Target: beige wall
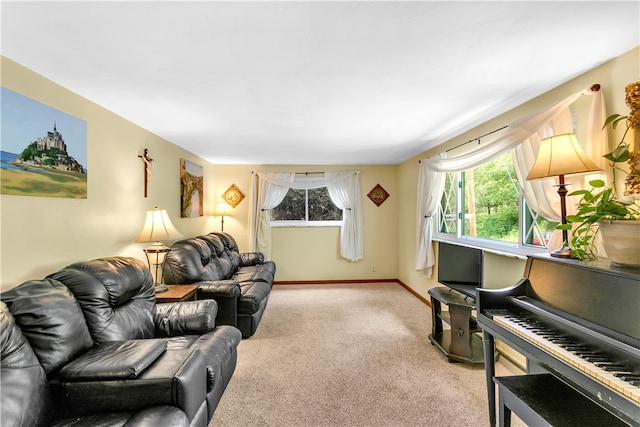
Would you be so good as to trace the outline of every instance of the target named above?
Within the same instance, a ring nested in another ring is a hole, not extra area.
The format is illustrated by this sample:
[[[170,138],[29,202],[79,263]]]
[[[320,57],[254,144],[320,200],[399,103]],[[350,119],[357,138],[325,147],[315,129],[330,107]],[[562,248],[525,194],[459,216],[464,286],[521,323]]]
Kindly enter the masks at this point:
[[[114,255],[126,255],[146,260],[142,249],[149,244],[137,244],[133,242],[142,228],[146,211],[155,207],[166,209],[175,227],[185,235],[193,235],[205,230],[212,219],[208,217],[180,219],[179,206],[179,162],[181,157],[203,165],[205,178],[205,195],[212,190],[214,167],[193,154],[174,145],[2,56],[1,69],[1,85],[6,88],[83,120],[87,122],[87,152],[88,194],[86,199],[73,199],[0,195],[1,225],[1,265],[0,278],[2,289],[11,288],[26,280],[41,278],[72,262]],[[148,197],[143,196],[143,165],[138,156],[144,148],[149,149],[150,156],[154,159]]]
[[[216,195],[221,195],[231,184],[235,184],[249,198],[251,191],[251,172],[273,172],[360,171],[360,179],[363,216],[364,246],[364,260],[353,262],[343,259],[339,254],[340,229],[336,227],[316,227],[272,228],[272,258],[278,265],[276,281],[388,279],[397,279],[398,223],[397,212],[400,201],[398,197],[396,166],[376,166],[354,165],[341,166],[287,165],[262,165],[240,166],[219,165],[215,167]],[[248,231],[249,211],[250,204],[247,198],[233,210],[233,217],[225,219],[225,230],[238,238],[238,243],[242,250],[249,250],[250,246]],[[376,184],[380,184],[391,195],[379,208],[366,195]],[[220,230],[220,221],[216,218],[215,229]],[[375,266],[375,271],[371,271],[371,265]]]
[[[225,220],[225,230],[236,237],[241,250],[250,249],[248,227],[252,171],[360,170],[361,179],[365,260],[353,263],[339,257],[339,228],[315,228],[273,229],[273,258],[278,264],[277,280],[292,280],[396,278],[398,246],[396,212],[399,200],[397,193],[396,166],[334,166],[330,167],[302,166],[214,165],[149,132],[8,59],[3,57],[1,83],[4,87],[81,119],[87,122],[88,198],[83,200],[0,195],[1,223],[0,283],[5,290],[31,279],[39,279],[75,261],[115,255],[131,256],[145,260],[142,250],[147,244],[137,244],[133,242],[143,225],[145,211],[156,206],[167,210],[176,228],[187,237],[220,230],[220,217],[179,218],[179,158],[185,158],[204,166],[205,213],[210,212],[222,200],[221,195],[233,183],[247,196]],[[154,160],[148,198],[143,198],[143,167],[138,155],[147,147]],[[379,208],[365,196],[379,182],[392,196]],[[369,270],[375,264],[375,273]]]
[[[398,175],[399,179],[399,198],[404,201],[399,212],[399,223],[400,252],[398,278],[426,298],[429,289],[437,285],[435,269],[433,278],[426,278],[414,270],[414,263],[416,251],[415,238],[416,233],[415,220],[418,167],[418,160],[434,155],[448,148],[453,147],[504,126],[514,120],[533,113],[595,83],[599,83],[603,91],[608,114],[618,113],[627,115],[629,110],[624,101],[624,87],[629,83],[636,81],[640,78],[640,46],[567,82],[550,91],[543,94],[526,103],[482,124],[434,149],[425,152],[399,165]],[[491,255],[491,263],[496,266],[495,272],[487,271],[489,282],[497,283],[514,276],[514,272],[523,265],[523,261],[513,258],[498,259]],[[576,133],[578,138],[583,134],[590,102],[590,97],[584,97],[589,99],[581,99],[572,105],[572,113],[576,115],[578,129]],[[624,130],[618,129],[615,136],[611,135],[610,142],[615,145],[614,141],[618,141]]]
[[[252,171],[360,170],[364,227],[364,260],[353,264],[338,256],[338,228],[282,228],[273,230],[273,258],[278,264],[277,280],[315,280],[400,279],[426,298],[428,289],[436,285],[435,280],[423,277],[414,270],[416,239],[415,222],[418,160],[502,126],[596,82],[602,84],[609,112],[626,113],[624,86],[640,77],[640,48],[594,69],[444,144],[442,148],[423,153],[399,165],[307,166],[213,165],[128,121],[3,57],[1,81],[2,86],[86,121],[88,136],[88,198],[84,200],[0,195],[1,222],[0,283],[5,290],[29,279],[40,278],[72,262],[105,256],[124,255],[144,259],[143,244],[132,243],[142,226],[145,211],[156,206],[167,209],[174,224],[185,236],[193,236],[220,229],[220,218],[179,218],[179,158],[185,158],[204,166],[205,211],[212,209],[229,186],[234,183],[247,197],[233,211],[233,216],[225,218],[225,229],[237,238],[241,250],[249,250],[248,225]],[[522,267],[522,260],[491,255],[491,283],[509,283]],[[147,147],[154,161],[148,199],[143,197],[142,164],[138,156]],[[379,208],[365,196],[379,182],[392,196]]]

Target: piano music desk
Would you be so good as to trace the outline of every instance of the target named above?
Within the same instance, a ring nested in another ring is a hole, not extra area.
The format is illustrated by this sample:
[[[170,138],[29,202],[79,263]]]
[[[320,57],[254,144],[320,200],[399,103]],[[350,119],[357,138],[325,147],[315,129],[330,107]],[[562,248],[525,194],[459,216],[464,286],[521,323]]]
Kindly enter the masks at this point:
[[[529,375],[502,377],[494,377],[494,382],[498,385],[499,395],[499,427],[510,427],[511,412],[515,413],[526,425],[539,427],[548,426],[612,427],[628,425],[610,413],[550,374],[541,374],[539,375]]]

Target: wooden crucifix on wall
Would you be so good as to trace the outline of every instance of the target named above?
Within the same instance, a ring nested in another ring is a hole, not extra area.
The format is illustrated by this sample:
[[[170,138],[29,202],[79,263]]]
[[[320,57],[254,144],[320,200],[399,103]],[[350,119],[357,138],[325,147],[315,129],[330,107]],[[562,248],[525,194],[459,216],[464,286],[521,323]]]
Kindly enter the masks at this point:
[[[153,160],[149,155],[148,151],[145,147],[143,155],[138,155],[139,159],[140,157],[143,162],[144,170],[144,197],[146,198],[148,195],[148,184],[151,178],[151,168]]]

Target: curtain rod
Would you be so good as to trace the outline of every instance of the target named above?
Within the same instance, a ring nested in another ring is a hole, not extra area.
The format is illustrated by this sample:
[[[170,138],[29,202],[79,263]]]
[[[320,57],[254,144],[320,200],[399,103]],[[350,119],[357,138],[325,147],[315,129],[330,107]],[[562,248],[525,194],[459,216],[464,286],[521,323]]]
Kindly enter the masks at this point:
[[[315,171],[317,172],[311,171],[307,171],[305,172],[293,172],[293,173],[302,175],[302,174],[306,175],[315,174],[323,174],[326,172],[322,171]],[[259,172],[257,172],[251,171],[252,174],[257,173]]]
[[[480,139],[487,136],[502,130],[506,128],[508,128],[508,126],[504,126],[502,127],[494,130],[478,137],[472,139],[466,142],[445,150],[445,153],[456,149],[475,141],[479,141],[477,142],[480,143]],[[601,85],[598,83],[593,83],[589,89],[592,92],[597,92],[601,89]],[[418,162],[421,163],[420,159]]]
[[[502,130],[509,127],[506,125],[502,127],[477,137],[453,147],[448,149],[444,151],[446,153],[466,145],[472,142],[476,141],[480,144],[480,139],[487,136]],[[418,160],[418,163],[421,163],[421,160]]]
[[[448,152],[456,149],[466,145],[472,142],[476,141],[480,144],[480,139],[487,136],[502,130],[508,128],[508,126],[504,126],[500,128],[499,128],[475,138],[451,148],[450,148],[444,151]]]

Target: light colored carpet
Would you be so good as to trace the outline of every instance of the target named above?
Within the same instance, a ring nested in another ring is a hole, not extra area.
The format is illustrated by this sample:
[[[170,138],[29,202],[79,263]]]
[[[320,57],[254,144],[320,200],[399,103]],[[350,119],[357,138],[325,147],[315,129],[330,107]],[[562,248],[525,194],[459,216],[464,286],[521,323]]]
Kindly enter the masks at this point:
[[[318,427],[341,426],[488,426],[484,367],[449,362],[428,339],[431,328],[431,309],[399,285],[394,283],[311,285],[275,285],[261,323],[255,335],[240,342],[237,368],[211,422],[209,427],[258,426],[314,426]],[[497,375],[510,375],[504,366],[497,364]]]

